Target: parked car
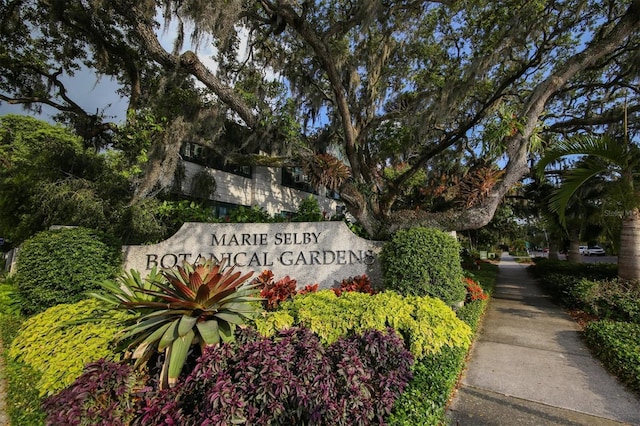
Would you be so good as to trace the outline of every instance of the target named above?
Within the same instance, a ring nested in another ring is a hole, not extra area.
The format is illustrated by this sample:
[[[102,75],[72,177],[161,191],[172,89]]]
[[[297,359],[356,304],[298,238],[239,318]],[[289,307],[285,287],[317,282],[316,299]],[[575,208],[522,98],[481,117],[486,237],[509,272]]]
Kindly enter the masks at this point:
[[[596,255],[597,256],[603,256],[606,254],[604,249],[603,249],[599,246],[591,246],[593,247],[588,247],[585,254],[588,256]]]
[[[588,246],[579,246],[579,252],[581,255],[585,255],[588,248]]]

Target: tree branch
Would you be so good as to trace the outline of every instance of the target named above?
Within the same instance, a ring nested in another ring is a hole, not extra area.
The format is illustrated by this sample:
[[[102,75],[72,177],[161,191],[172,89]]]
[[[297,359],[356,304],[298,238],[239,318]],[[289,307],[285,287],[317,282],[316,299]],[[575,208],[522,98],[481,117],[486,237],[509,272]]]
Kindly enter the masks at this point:
[[[151,57],[160,64],[167,69],[182,68],[195,77],[218,96],[221,101],[238,114],[248,127],[255,129],[259,121],[257,116],[254,112],[234,90],[220,81],[200,60],[195,53],[188,51],[184,53],[180,56],[171,54],[162,47],[155,33],[148,23],[140,19],[136,26],[136,33],[140,38]]]
[[[476,229],[486,225],[491,219],[504,196],[529,170],[527,159],[529,139],[534,132],[548,100],[566,85],[568,81],[581,71],[615,51],[625,39],[640,29],[640,0],[634,0],[620,20],[610,32],[601,39],[592,43],[583,50],[570,58],[533,90],[523,110],[522,117],[526,120],[522,132],[513,136],[508,145],[509,161],[505,169],[503,180],[496,184],[482,203],[466,210],[430,213],[419,210],[413,211],[392,212],[389,217],[388,233],[410,226],[433,226],[449,230],[460,230]]]
[[[279,0],[275,12],[281,16],[287,24],[293,28],[309,45],[317,56],[331,84],[332,90],[335,97],[336,106],[339,112],[341,118],[345,141],[345,148],[346,154],[352,168],[352,172],[354,176],[361,176],[367,172],[363,169],[357,154],[357,134],[353,125],[351,113],[347,98],[346,90],[342,82],[341,76],[336,64],[330,53],[328,48],[305,19],[298,15],[291,5],[281,0]]]
[[[576,117],[567,120],[559,121],[546,127],[546,131],[557,133],[565,133],[568,131],[574,131],[586,127],[604,125],[621,122],[623,120],[625,113],[625,109],[621,107],[609,110],[603,114],[594,116],[580,118]],[[640,105],[626,107],[626,114],[632,114],[640,111]]]

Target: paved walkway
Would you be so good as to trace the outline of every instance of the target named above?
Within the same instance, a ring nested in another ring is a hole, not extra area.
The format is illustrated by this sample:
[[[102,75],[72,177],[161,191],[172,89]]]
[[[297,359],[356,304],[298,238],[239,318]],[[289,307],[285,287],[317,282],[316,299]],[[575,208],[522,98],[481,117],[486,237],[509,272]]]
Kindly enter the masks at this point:
[[[594,359],[579,337],[579,328],[573,319],[541,292],[536,282],[528,274],[525,266],[514,262],[512,257],[502,254],[496,290],[490,303],[477,339],[472,349],[462,383],[447,413],[451,424],[461,426],[520,425],[640,425],[640,400],[629,392]]]

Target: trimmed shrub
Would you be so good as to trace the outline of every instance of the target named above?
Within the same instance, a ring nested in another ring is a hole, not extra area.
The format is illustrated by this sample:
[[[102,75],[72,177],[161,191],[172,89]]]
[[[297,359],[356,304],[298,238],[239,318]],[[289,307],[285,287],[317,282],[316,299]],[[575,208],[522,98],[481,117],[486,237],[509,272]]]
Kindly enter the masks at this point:
[[[119,246],[104,243],[104,237],[95,231],[83,228],[71,228],[58,230],[40,232],[23,244],[19,256],[16,276],[17,288],[22,304],[21,310],[26,315],[33,315],[53,306],[64,303],[74,303],[84,299],[86,291],[98,289],[101,281],[113,278],[120,269],[121,255]]]
[[[581,295],[587,288],[579,288],[581,279],[597,280],[612,279],[617,276],[616,265],[610,264],[581,264],[571,263],[564,261],[541,259],[536,258],[535,265],[529,267],[529,271],[537,278],[544,289],[566,307],[583,309],[585,305]]]
[[[282,304],[280,311],[265,314],[263,318],[256,320],[256,328],[265,335],[273,335],[284,326],[302,325],[311,329],[327,344],[333,343],[340,338],[352,334],[358,334],[370,329],[383,330],[390,326],[403,336],[407,346],[417,359],[429,354],[439,352],[443,346],[456,347],[466,347],[470,344],[471,330],[465,323],[458,319],[453,311],[443,301],[429,297],[404,297],[394,292],[388,291],[372,295],[356,292],[345,292],[338,298],[331,289],[294,297],[292,301]]]
[[[450,305],[464,300],[466,291],[464,286],[460,255],[460,246],[456,239],[441,230],[417,227],[411,229],[399,231],[383,247],[380,258],[383,272],[383,283],[385,288],[394,290],[404,295],[429,296],[438,298]]]
[[[446,413],[446,407],[465,363],[467,348],[443,346],[439,352],[428,355],[421,359],[417,360],[413,368],[413,379],[394,405],[391,415],[387,418],[387,423],[393,426],[438,425],[447,424]],[[478,300],[466,304],[455,313],[475,331],[489,300]],[[495,286],[498,266],[488,263],[482,262],[480,271],[474,268],[473,272],[466,273],[478,282],[486,293],[491,294]]]
[[[592,322],[587,325],[584,331],[586,342],[611,373],[615,375],[637,392],[640,392],[640,324],[609,321],[605,320]]]
[[[431,355],[415,363],[413,370],[413,378],[408,387],[398,399],[388,420],[389,426],[442,425],[447,424],[446,417],[446,408],[459,376],[463,368],[467,351],[462,348],[451,348],[445,347],[440,353]]]
[[[411,377],[412,356],[404,349],[402,342],[391,329],[383,333],[374,331],[340,340],[326,349],[312,332],[303,328],[293,328],[282,332],[270,339],[253,336],[239,337],[236,343],[206,348],[191,374],[175,388],[160,392],[147,398],[141,411],[140,424],[218,425],[231,424],[270,425],[362,425],[381,424]],[[243,329],[240,334],[252,333]]]
[[[543,287],[566,307],[581,309],[598,316],[603,319],[640,323],[640,287],[635,283],[621,280],[616,277],[616,264],[574,264],[556,261],[537,261],[535,266],[531,267],[530,271],[538,278]]]
[[[23,323],[17,335],[11,344],[8,353],[9,359],[23,363],[40,374],[40,378],[37,382],[40,396],[50,395],[71,384],[81,374],[85,364],[102,358],[115,359],[119,357],[112,351],[110,344],[120,329],[119,324],[132,316],[128,314],[114,311],[112,320],[92,321],[99,313],[100,304],[95,300],[85,300],[74,304],[64,304],[56,306],[30,318]]]
[[[594,281],[589,279],[583,278],[576,283],[572,290],[572,294],[584,310],[600,317],[612,320],[640,323],[640,286],[634,282],[630,282],[616,278],[615,279]]]

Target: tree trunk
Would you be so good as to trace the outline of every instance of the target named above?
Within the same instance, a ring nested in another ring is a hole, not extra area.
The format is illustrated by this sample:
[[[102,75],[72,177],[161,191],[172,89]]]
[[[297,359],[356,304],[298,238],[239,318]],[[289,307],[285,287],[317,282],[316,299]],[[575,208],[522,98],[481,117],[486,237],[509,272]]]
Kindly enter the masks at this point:
[[[559,250],[559,245],[557,241],[557,240],[552,238],[549,242],[549,247],[548,258],[551,260],[559,260],[558,252]]]
[[[579,238],[579,234],[570,233],[569,238],[569,249],[567,257],[567,260],[572,263],[582,263],[582,257],[579,251],[580,242]]]
[[[640,280],[640,256],[637,255],[640,253],[640,209],[636,208],[623,218],[620,240],[620,249],[618,259],[618,274],[620,278],[628,280]]]

